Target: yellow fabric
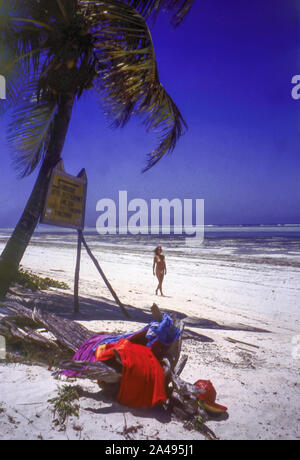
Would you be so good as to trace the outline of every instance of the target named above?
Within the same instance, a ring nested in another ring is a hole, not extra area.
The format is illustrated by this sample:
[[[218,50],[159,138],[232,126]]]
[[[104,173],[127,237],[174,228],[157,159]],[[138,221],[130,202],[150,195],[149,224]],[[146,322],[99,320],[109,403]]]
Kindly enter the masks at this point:
[[[106,345],[99,345],[97,348],[95,353],[95,357],[96,361],[100,360],[100,358],[101,354],[105,351],[106,347]]]

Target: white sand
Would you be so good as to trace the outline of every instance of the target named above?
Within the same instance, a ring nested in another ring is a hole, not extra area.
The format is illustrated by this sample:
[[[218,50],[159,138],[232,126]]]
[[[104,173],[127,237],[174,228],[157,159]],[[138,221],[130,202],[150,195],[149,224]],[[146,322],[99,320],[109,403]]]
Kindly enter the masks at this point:
[[[140,329],[147,320],[152,303],[156,301],[161,309],[177,311],[187,317],[186,329],[195,335],[183,341],[183,352],[190,356],[182,377],[192,383],[200,378],[211,380],[216,388],[218,401],[228,407],[229,419],[220,421],[210,421],[206,424],[221,439],[300,439],[300,390],[299,367],[300,360],[299,271],[298,267],[215,259],[201,257],[187,260],[178,256],[167,257],[168,273],[165,282],[165,297],[155,297],[156,281],[152,274],[152,254],[106,251],[98,254],[102,267],[123,302],[134,307],[129,310],[136,313],[136,321],[130,323],[124,319],[88,257],[83,253],[80,290],[82,296],[80,322],[94,331],[128,332]],[[57,382],[48,370],[42,367],[11,364],[1,364],[0,372],[0,439],[125,439],[124,426],[133,427],[130,437],[134,439],[204,439],[200,433],[185,430],[182,422],[171,420],[159,409],[146,411],[125,408],[104,398],[95,383],[79,380],[73,384],[80,384],[89,393],[80,399],[80,418],[70,418],[65,432],[54,426],[50,403],[46,401],[55,395],[57,386],[66,382]],[[52,250],[48,246],[32,245],[24,257],[23,265],[42,275],[68,282],[72,286],[75,261],[75,250]],[[45,306],[72,318],[72,292],[62,293],[51,289],[46,293],[24,297],[29,305]],[[240,324],[271,331],[267,333],[231,329]],[[250,343],[259,347],[228,343],[226,337]],[[225,327],[215,330],[215,322]],[[209,337],[212,341],[202,341]],[[205,323],[202,319],[211,320]]]

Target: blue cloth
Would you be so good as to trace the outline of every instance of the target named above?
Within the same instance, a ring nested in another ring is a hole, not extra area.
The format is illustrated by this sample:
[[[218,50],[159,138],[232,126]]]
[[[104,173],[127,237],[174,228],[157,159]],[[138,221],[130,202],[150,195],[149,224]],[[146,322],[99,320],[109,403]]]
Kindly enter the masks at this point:
[[[104,345],[112,343],[117,343],[120,339],[124,338],[128,338],[128,339],[135,336],[139,334],[145,330],[146,331],[148,327],[148,326],[145,327],[136,332],[132,332],[118,335],[110,335],[106,337],[99,341],[95,347],[94,346],[94,351],[96,351],[97,347],[100,345]]]
[[[151,347],[158,340],[164,345],[168,347],[177,340],[180,334],[180,329],[173,327],[173,322],[171,318],[168,314],[164,314],[161,322],[156,322],[154,321],[150,323],[145,327],[136,332],[132,332],[118,335],[113,335],[106,337],[97,343],[97,345],[93,348],[94,353],[99,345],[104,345],[112,343],[117,343],[121,338],[126,338],[134,342],[134,338],[139,335],[139,338],[144,331],[145,334],[146,346]]]
[[[151,346],[151,345],[157,338],[161,341],[164,346],[169,346],[178,339],[180,334],[180,330],[173,326],[173,322],[170,316],[165,313],[161,322],[150,322],[149,327],[146,337],[148,340],[147,346]]]
[[[117,343],[120,339],[125,338],[127,338],[133,335],[134,333],[130,332],[132,333],[128,333],[117,335],[112,335],[104,339],[100,342],[100,345],[108,344],[113,343]]]

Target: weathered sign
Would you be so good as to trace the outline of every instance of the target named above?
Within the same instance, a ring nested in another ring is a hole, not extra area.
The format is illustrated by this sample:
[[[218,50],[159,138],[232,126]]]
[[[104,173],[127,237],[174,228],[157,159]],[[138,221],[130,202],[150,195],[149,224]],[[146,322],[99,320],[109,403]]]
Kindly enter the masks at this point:
[[[52,172],[44,209],[40,222],[45,224],[80,230],[84,229],[87,183],[87,178],[85,170],[84,168],[77,177],[66,173],[64,169],[63,161],[61,160]]]

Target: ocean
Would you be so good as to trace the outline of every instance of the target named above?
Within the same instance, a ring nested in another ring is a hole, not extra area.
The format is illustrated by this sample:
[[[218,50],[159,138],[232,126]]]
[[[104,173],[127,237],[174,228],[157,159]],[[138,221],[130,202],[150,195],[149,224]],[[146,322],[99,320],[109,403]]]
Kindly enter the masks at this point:
[[[119,295],[129,303],[132,296],[137,295],[136,303],[150,305],[155,299],[156,278],[152,275],[153,252],[156,246],[161,245],[166,256],[168,273],[164,282],[167,295],[173,299],[175,305],[185,305],[186,311],[195,305],[203,306],[228,312],[238,311],[259,313],[270,317],[275,315],[294,315],[295,319],[299,318],[300,268],[300,225],[271,225],[251,226],[206,226],[202,244],[195,244],[195,238],[178,235],[99,235],[94,228],[86,228],[84,232],[87,243]],[[39,225],[22,260],[22,266],[44,276],[52,276],[73,286],[77,247],[77,232]],[[87,253],[83,249],[81,269],[81,291],[87,295],[110,296]],[[0,229],[0,254],[11,233],[12,229]],[[190,303],[186,304],[186,299],[190,299]]]
[[[219,226],[213,225],[205,226],[204,239],[200,245],[194,237],[173,234],[167,235],[162,234],[156,235],[99,235],[94,228],[87,227],[84,232],[87,241],[93,250],[107,252],[111,251],[115,252],[143,254],[152,252],[156,246],[161,245],[168,256],[184,256],[190,258],[204,257],[208,259],[222,259],[245,262],[262,263],[300,267],[300,224],[284,225],[228,225]],[[70,249],[77,246],[77,234],[76,230],[71,230],[39,225],[31,241],[31,245],[45,247],[51,246],[56,249]],[[0,245],[3,246],[11,234],[12,229],[0,229]]]

